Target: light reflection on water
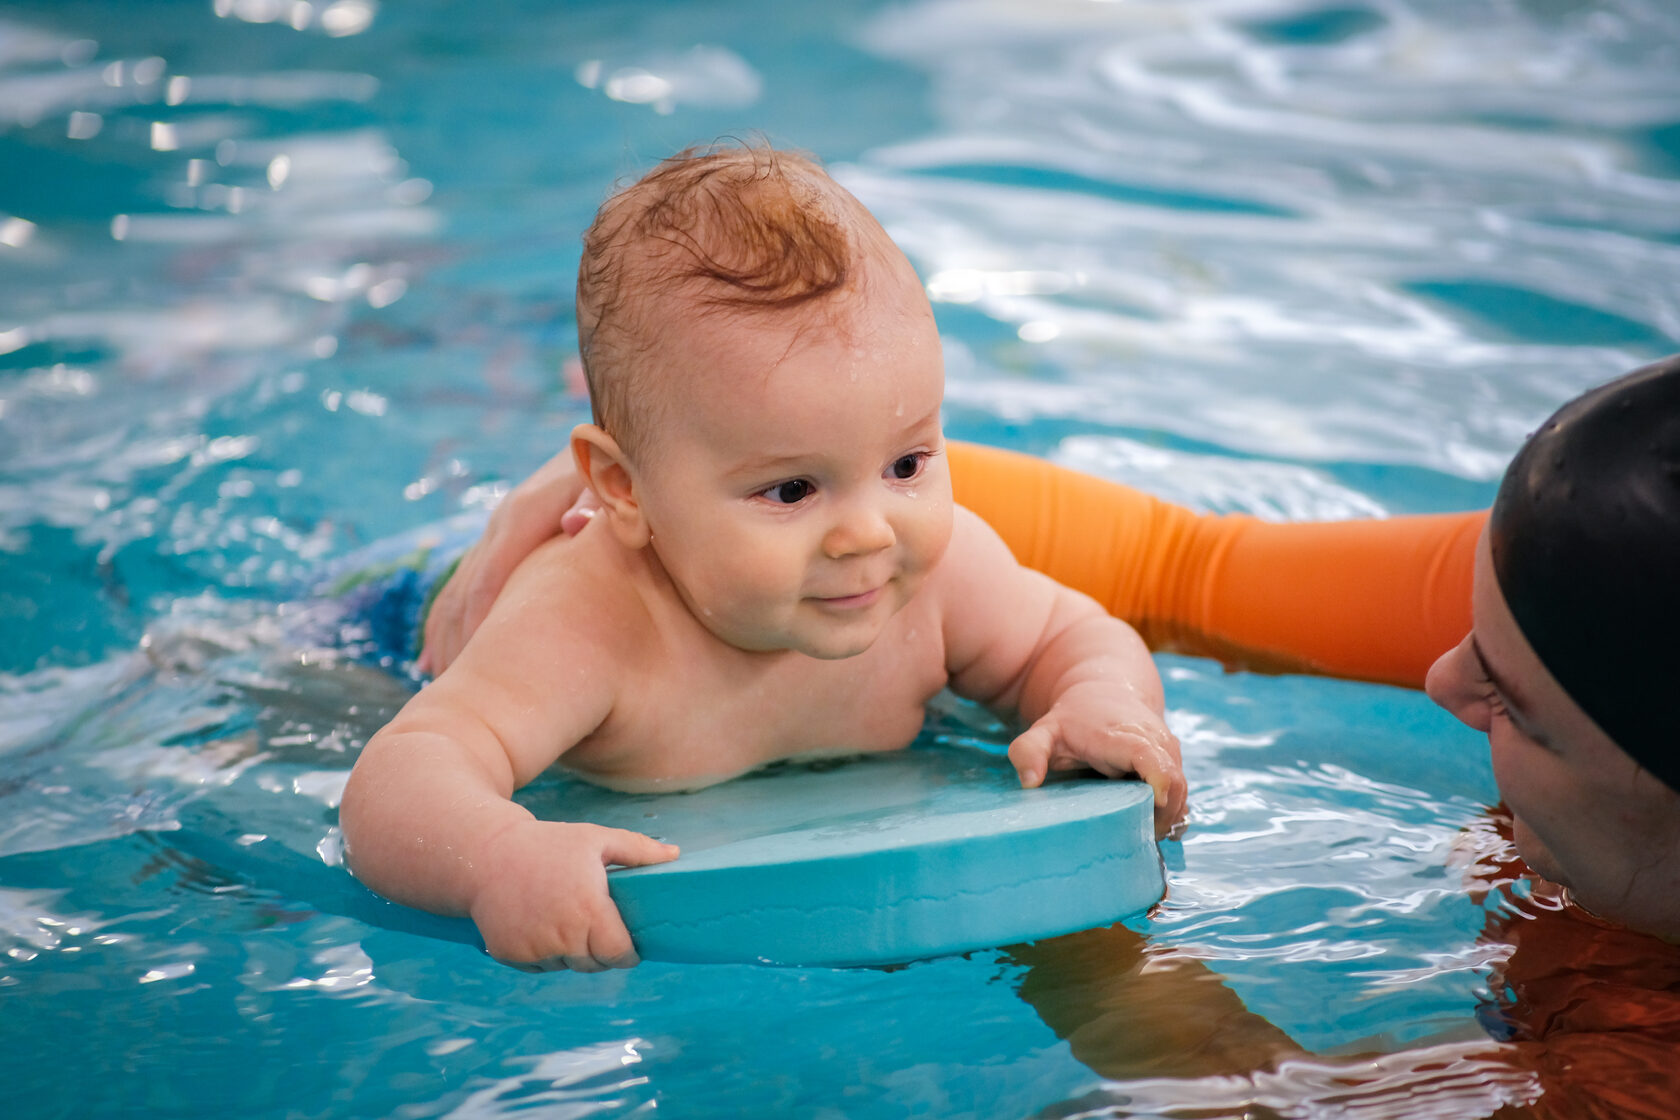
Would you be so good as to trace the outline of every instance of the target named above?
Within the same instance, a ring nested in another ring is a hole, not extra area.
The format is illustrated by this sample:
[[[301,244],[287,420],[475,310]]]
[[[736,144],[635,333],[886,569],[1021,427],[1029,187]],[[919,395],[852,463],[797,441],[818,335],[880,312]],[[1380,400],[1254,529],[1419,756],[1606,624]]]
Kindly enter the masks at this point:
[[[1673,138],[1675,15],[1643,5],[1507,5],[1468,13],[1451,2],[1341,7],[1340,41],[1289,41],[1312,30],[1281,4],[955,5],[931,2],[885,13],[870,26],[870,43],[930,70],[944,128],[873,152],[854,184],[934,278],[1038,269],[1071,279],[1071,289],[1049,296],[985,286],[972,302],[1005,323],[1050,322],[1058,328],[1046,366],[1085,392],[1043,401],[1039,414],[1142,426],[1261,455],[1413,463],[1478,479],[1496,477],[1512,446],[1557,400],[1680,336],[1674,285],[1651,282],[1677,270]],[[981,359],[957,392],[980,408],[1021,407],[1007,370]],[[961,51],[930,28],[961,22]]]
[[[1478,1115],[1535,1097],[1536,1073],[1487,1021],[1510,949],[1502,924],[1547,922],[1481,806],[1493,793],[1484,753],[1419,697],[1346,683],[1225,676],[1203,661],[1162,659],[1193,786],[1192,829],[1166,849],[1171,893],[1149,920],[1047,950],[981,953],[887,972],[663,967],[597,977],[528,977],[489,964],[450,931],[382,908],[331,864],[336,794],[358,747],[406,696],[406,682],[332,657],[301,664],[273,605],[326,557],[491,498],[557,447],[587,406],[564,376],[578,233],[613,180],[688,142],[758,129],[825,157],[905,246],[929,284],[947,344],[951,432],[1026,449],[1199,506],[1283,518],[1360,516],[1481,504],[1514,445],[1558,401],[1680,340],[1680,17],[1649,3],[1263,2],[555,5],[226,0],[136,7],[23,0],[0,17],[0,715],[0,1064],[30,1114],[500,1114],[540,1105],[558,1114],[1223,1115]],[[1209,1049],[1147,1045],[1199,1020],[1217,1025]],[[73,1039],[80,1075],[70,1087],[54,1065]]]

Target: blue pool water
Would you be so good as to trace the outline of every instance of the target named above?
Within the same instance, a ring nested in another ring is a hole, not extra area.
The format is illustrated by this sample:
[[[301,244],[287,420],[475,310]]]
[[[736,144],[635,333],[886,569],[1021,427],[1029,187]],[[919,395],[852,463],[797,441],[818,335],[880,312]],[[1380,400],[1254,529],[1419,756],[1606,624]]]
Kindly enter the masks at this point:
[[[1489,931],[1544,904],[1540,887],[1478,888],[1507,851],[1487,807],[1495,792],[1482,747],[1417,694],[1340,682],[1225,674],[1211,661],[1160,658],[1193,789],[1190,830],[1165,848],[1170,896],[1153,914],[1104,933],[875,971],[660,965],[598,976],[517,974],[362,892],[335,864],[335,801],[359,745],[408,695],[403,679],[297,645],[290,589],[335,557],[418,524],[483,506],[556,449],[587,408],[566,368],[578,234],[613,181],[690,142],[757,132],[821,155],[903,244],[934,295],[948,354],[950,434],[1031,451],[1204,508],[1327,518],[1480,506],[1523,433],[1575,391],[1680,346],[1680,17],[1646,0],[1460,0],[828,3],[480,0],[12,0],[0,14],[0,1071],[16,1116],[1302,1116],[1334,1114],[1480,1116],[1537,1091],[1508,1053],[1496,973],[1511,947]],[[1159,1045],[1199,1025],[1208,1045]],[[956,713],[932,730],[976,736]]]

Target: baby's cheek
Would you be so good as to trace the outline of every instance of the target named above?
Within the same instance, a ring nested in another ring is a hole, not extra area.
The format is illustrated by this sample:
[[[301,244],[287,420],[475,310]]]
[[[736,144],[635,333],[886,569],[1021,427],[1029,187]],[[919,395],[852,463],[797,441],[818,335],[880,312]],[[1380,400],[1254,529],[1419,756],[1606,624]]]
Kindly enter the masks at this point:
[[[908,550],[909,560],[906,566],[918,577],[924,577],[936,567],[945,555],[950,541],[950,528],[947,521],[942,531],[936,526],[925,527],[923,531],[914,537]]]

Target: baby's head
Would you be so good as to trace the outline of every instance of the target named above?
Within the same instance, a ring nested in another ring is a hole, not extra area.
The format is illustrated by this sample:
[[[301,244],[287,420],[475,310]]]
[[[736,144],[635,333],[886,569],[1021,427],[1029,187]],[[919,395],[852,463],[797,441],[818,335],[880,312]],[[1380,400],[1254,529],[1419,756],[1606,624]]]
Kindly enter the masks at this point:
[[[586,237],[578,290],[579,338],[597,421],[573,431],[573,453],[616,540],[673,586],[692,617],[727,645],[753,652],[794,651],[823,659],[851,657],[867,649],[935,569],[949,542],[953,517],[940,418],[944,381],[939,339],[925,291],[908,261],[859,202],[801,156],[758,147],[675,156],[605,204]]]
[[[802,154],[763,147],[742,146],[680,152],[604,203],[586,234],[576,293],[580,349],[596,422],[634,456],[677,394],[652,383],[670,349],[685,346],[684,333],[701,323],[776,325],[795,332],[813,325],[846,330],[849,299],[886,272],[914,278],[907,261],[865,207]]]

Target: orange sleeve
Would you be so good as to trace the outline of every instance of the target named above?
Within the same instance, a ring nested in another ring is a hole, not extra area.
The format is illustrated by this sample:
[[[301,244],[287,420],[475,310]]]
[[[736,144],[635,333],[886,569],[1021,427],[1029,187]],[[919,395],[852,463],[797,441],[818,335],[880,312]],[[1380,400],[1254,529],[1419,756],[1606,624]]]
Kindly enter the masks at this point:
[[[1228,666],[1282,672],[1303,672],[1421,687],[1429,665],[1468,633],[1473,551],[1486,511],[1331,522],[1267,523],[1246,515],[1203,515],[1125,487],[1018,453],[954,442],[947,445],[956,500],[995,527],[1019,561],[1091,596],[1138,629],[1152,648],[1219,658]]]

